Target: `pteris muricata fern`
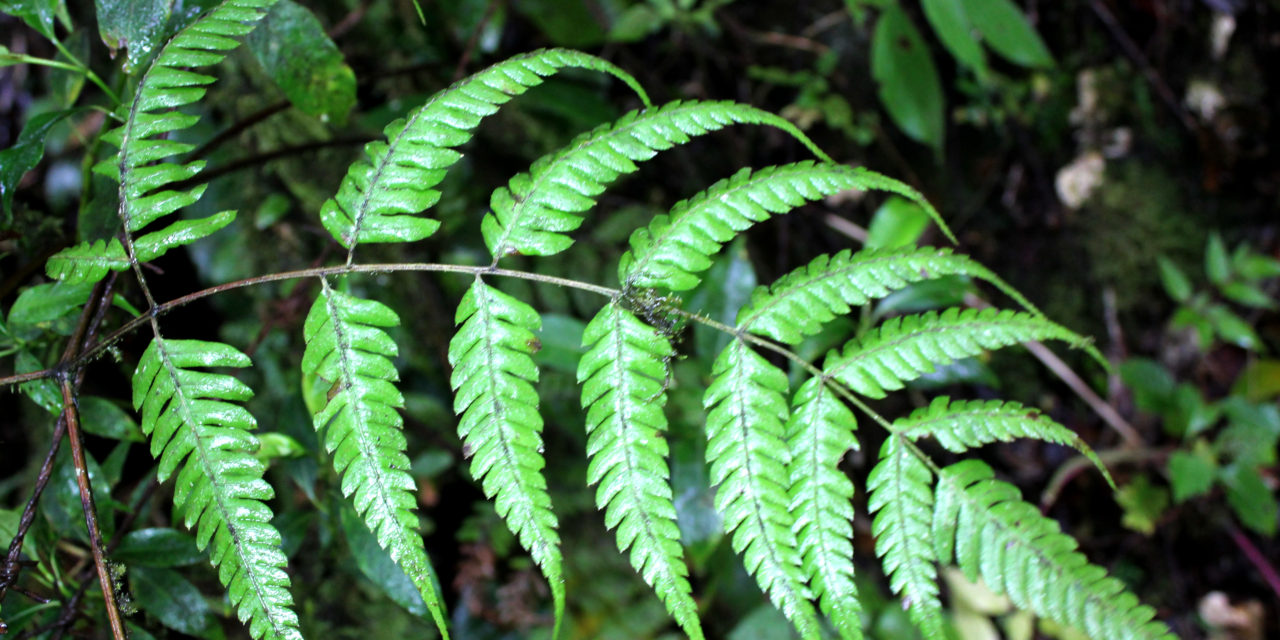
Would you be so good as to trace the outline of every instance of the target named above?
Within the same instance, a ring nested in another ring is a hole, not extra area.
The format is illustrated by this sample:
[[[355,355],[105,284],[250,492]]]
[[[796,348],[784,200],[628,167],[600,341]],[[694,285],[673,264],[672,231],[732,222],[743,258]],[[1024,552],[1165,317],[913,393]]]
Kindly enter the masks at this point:
[[[704,396],[706,456],[724,531],[761,589],[804,639],[821,638],[828,623],[841,638],[861,638],[861,607],[854,576],[852,480],[838,464],[858,443],[854,408],[889,433],[866,482],[877,554],[911,618],[931,640],[946,636],[936,565],[951,562],[1033,612],[1099,637],[1168,638],[1153,612],[1074,550],[1072,541],[978,461],[938,467],[919,443],[928,437],[953,453],[1022,436],[1091,450],[1068,429],[1019,404],[944,399],[892,422],[866,405],[953,361],[1029,341],[1060,340],[1098,356],[1083,338],[1049,320],[997,276],[967,257],[932,247],[827,254],[755,291],[730,327],[681,308],[680,294],[696,288],[724,245],[756,224],[844,190],[897,193],[919,204],[951,238],[935,209],[916,190],[875,172],[836,164],[790,122],[754,107],[729,102],[679,101],[654,107],[632,76],[599,58],[569,50],[544,50],[518,56],[461,80],[384,129],[385,139],[370,143],[316,215],[345,253],[345,265],[309,271],[321,288],[304,322],[301,370],[324,394],[312,417],[346,495],[380,544],[405,571],[445,638],[448,618],[418,526],[396,364],[398,313],[387,304],[358,296],[350,281],[366,271],[453,271],[472,278],[457,307],[448,354],[458,432],[474,478],[549,582],[557,634],[565,618],[566,586],[557,517],[547,486],[535,351],[541,316],[534,307],[494,286],[498,277],[523,277],[587,289],[607,297],[584,333],[577,371],[586,437],[587,479],[617,544],[687,636],[705,637],[677,523],[668,460],[666,400],[675,348],[668,327],[657,327],[641,299],[731,334],[713,363]],[[253,459],[255,421],[240,404],[253,392],[230,375],[200,368],[250,366],[249,357],[227,344],[165,338],[160,332],[158,307],[147,292],[153,337],[134,374],[134,400],[163,478],[175,477],[175,505],[198,536],[253,638],[300,638],[261,463]],[[146,292],[139,264],[224,228],[235,212],[177,221],[152,232],[150,224],[199,200],[203,189],[175,187],[200,172],[202,163],[171,161],[193,147],[169,138],[197,121],[178,109],[201,99],[212,78],[192,70],[217,63],[262,16],[271,0],[227,0],[173,38],[142,77],[119,129],[104,136],[121,150],[99,169],[119,180],[121,234],[112,240],[80,244],[49,259],[49,276],[77,283],[101,279],[108,271],[133,269]],[[482,119],[565,67],[607,72],[633,89],[645,107],[581,135],[495,190],[477,226],[493,261],[488,265],[361,265],[354,254],[362,244],[421,241],[439,231],[440,222],[423,214],[440,200],[439,185]],[[618,289],[501,269],[504,258],[563,253],[607,186],[665,150],[734,124],[771,125],[796,139],[818,159],[740,172],[681,202],[633,233],[618,266]],[[954,309],[895,317],[846,341],[819,363],[804,362],[791,349],[837,318],[911,285],[947,275],[983,280],[1022,307],[1021,311]]]

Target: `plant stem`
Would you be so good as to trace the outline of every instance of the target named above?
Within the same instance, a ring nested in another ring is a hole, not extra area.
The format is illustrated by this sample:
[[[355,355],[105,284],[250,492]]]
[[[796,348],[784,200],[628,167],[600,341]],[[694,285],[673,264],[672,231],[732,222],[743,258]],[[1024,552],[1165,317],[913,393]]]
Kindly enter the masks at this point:
[[[98,524],[96,510],[80,433],[78,414],[70,380],[64,376],[60,382],[64,405],[62,414],[67,427],[67,434],[70,443],[76,478],[95,564],[103,595],[109,623],[115,640],[126,640],[126,635],[115,597],[114,583],[107,567],[101,534]]]

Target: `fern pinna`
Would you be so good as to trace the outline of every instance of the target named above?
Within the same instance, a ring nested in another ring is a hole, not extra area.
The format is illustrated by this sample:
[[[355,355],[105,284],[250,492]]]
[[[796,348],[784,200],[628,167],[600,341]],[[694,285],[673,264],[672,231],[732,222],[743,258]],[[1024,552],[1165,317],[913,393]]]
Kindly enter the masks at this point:
[[[965,256],[931,247],[826,254],[756,290],[728,327],[682,307],[680,295],[697,287],[723,246],[756,224],[852,188],[897,194],[917,203],[949,238],[951,233],[933,207],[911,187],[869,170],[836,164],[789,121],[753,107],[729,102],[679,101],[654,107],[633,77],[594,55],[546,49],[503,61],[445,89],[384,129],[385,139],[370,143],[317,214],[334,241],[346,249],[345,265],[306,272],[321,288],[304,322],[301,370],[323,398],[313,404],[313,421],[347,496],[377,541],[408,576],[444,638],[450,620],[418,527],[396,359],[401,349],[391,335],[401,318],[389,304],[361,297],[352,281],[365,271],[454,271],[472,278],[457,307],[448,360],[458,434],[473,477],[549,582],[556,635],[565,621],[568,590],[555,510],[544,473],[544,421],[539,411],[538,310],[496,286],[500,277],[521,277],[602,292],[608,299],[585,328],[577,371],[586,437],[587,479],[619,548],[689,638],[704,638],[699,603],[684,557],[670,477],[665,407],[678,340],[655,315],[677,314],[730,335],[711,367],[704,397],[707,463],[725,533],[760,588],[803,638],[822,638],[829,626],[842,638],[862,637],[862,609],[854,576],[853,498],[858,489],[840,463],[871,423],[888,433],[866,481],[877,555],[915,625],[931,640],[947,636],[936,565],[953,563],[1030,611],[1098,637],[1168,638],[1152,612],[1075,550],[1073,542],[978,461],[939,467],[927,453],[926,438],[955,453],[999,440],[1028,436],[1093,452],[1067,428],[1015,403],[939,400],[893,422],[865,404],[957,360],[1028,341],[1059,340],[1097,355],[1083,338],[1049,320],[997,276]],[[240,404],[253,392],[230,375],[199,368],[249,366],[249,357],[227,344],[166,338],[138,264],[213,233],[233,220],[234,211],[174,222],[155,232],[149,225],[199,200],[203,188],[180,188],[203,168],[200,162],[171,161],[193,147],[168,138],[198,119],[177,109],[198,101],[212,78],[192,70],[217,63],[271,6],[271,0],[227,0],[173,38],[157,55],[122,114],[123,126],[105,136],[120,152],[100,169],[120,181],[120,236],[67,249],[48,261],[49,276],[73,282],[94,282],[112,271],[134,270],[150,306],[146,321],[155,333],[134,374],[134,400],[163,478],[176,477],[174,502],[208,554],[253,638],[300,638],[278,531],[273,527],[252,418]],[[606,72],[633,90],[644,107],[581,135],[493,191],[487,213],[475,223],[493,260],[487,265],[360,265],[355,252],[364,244],[420,241],[438,232],[440,222],[423,214],[441,198],[437,188],[486,115],[566,67]],[[665,150],[734,124],[769,125],[800,141],[817,159],[740,172],[681,202],[634,233],[617,267],[618,289],[499,268],[505,258],[563,253],[607,186]],[[951,309],[895,317],[852,337],[817,364],[791,350],[837,319],[905,287],[946,276],[982,280],[1023,308],[1019,311]]]

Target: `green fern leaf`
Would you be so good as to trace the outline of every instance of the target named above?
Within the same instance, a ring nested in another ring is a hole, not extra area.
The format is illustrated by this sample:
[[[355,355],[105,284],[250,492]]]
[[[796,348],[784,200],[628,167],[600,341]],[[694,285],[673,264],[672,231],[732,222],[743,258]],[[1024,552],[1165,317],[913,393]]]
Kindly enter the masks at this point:
[[[392,309],[375,301],[360,299],[331,289],[325,281],[324,288],[307,317],[304,327],[306,346],[301,369],[333,386],[324,407],[314,415],[315,428],[323,434],[326,449],[333,457],[334,468],[342,475],[342,492],[349,498],[354,494],[354,506],[380,544],[403,569],[420,592],[444,639],[449,637],[441,599],[435,589],[432,567],[417,529],[420,523],[414,512],[416,484],[408,472],[407,442],[402,432],[403,420],[396,409],[403,407],[403,397],[394,384],[399,377],[392,362],[398,348],[383,328],[399,325],[399,318]]]
[[[711,257],[727,242],[752,225],[829,195],[850,189],[877,190],[901,194],[923,207],[943,229],[950,233],[935,210],[919,193],[902,183],[864,168],[808,161],[767,168],[754,173],[745,169],[673,207],[669,214],[657,216],[647,228],[637,230],[630,238],[631,249],[622,257],[619,267],[619,280],[630,287],[661,288],[676,291],[692,289],[701,281],[699,274],[711,266]]]
[[[666,401],[667,361],[676,355],[670,344],[658,331],[612,303],[603,308],[585,328],[582,345],[588,349],[579,363],[578,380],[583,384],[582,405],[587,411],[588,483],[598,484],[597,507],[606,510],[606,525],[616,529],[619,551],[631,550],[631,564],[658,593],[666,607],[690,638],[704,638],[683,559],[667,463],[666,418],[663,411]]]
[[[1009,442],[1016,438],[1032,438],[1072,447],[1078,450],[1097,466],[1110,481],[1109,473],[1095,453],[1077,434],[1034,409],[1015,402],[992,401],[951,401],[947,396],[934,398],[930,406],[918,409],[909,416],[894,421],[894,431],[912,440],[928,436],[935,438],[947,450],[958,453],[997,441]]]
[[[116,159],[97,171],[120,181],[120,213],[127,234],[136,234],[155,221],[197,201],[204,192],[205,184],[183,190],[174,190],[172,185],[193,178],[203,169],[203,161],[176,163],[163,160],[192,150],[194,145],[170,140],[174,133],[193,126],[200,118],[175,109],[199,101],[215,78],[190,70],[219,63],[239,42],[236,38],[248,34],[276,0],[227,0],[174,36],[159,53],[139,83],[125,125],[101,138],[120,147]],[[79,282],[97,281],[109,270],[124,270],[131,264],[127,259],[122,263],[115,245],[84,242],[53,257],[46,268],[51,278],[67,277]],[[201,221],[182,221],[135,239],[134,260],[152,260],[173,247],[185,245],[218,231],[232,220],[234,212],[224,212]]]
[[[133,378],[133,405],[142,412],[141,428],[150,438],[152,456],[159,458],[157,477],[162,482],[177,472],[173,501],[188,527],[195,527],[198,547],[202,550],[211,544],[209,556],[242,622],[248,622],[252,638],[301,640],[285,570],[286,558],[280,548],[281,536],[271,523],[272,513],[264,502],[274,496],[271,488],[263,479],[264,465],[251,455],[260,444],[250,430],[257,426],[253,417],[235,401],[246,401],[253,391],[230,375],[196,371],[190,367],[249,367],[250,358],[225,344],[192,340],[166,340],[157,336],[144,352]]]
[[[535,334],[541,322],[536,312],[526,304],[491,287],[477,278],[461,300],[455,318],[460,327],[450,343],[448,356],[453,369],[451,383],[455,392],[454,411],[460,415],[458,430],[466,455],[472,458],[471,471],[489,499],[496,497],[496,510],[538,564],[549,582],[554,604],[557,636],[564,609],[563,571],[556,520],[544,477],[541,433],[543,422],[538,412],[538,395],[533,385],[539,376],[532,354],[538,342]]]
[[[903,388],[903,383],[955,360],[1024,341],[1054,339],[1066,341],[1077,347],[1086,344],[1085,339],[1064,328],[1041,317],[1025,313],[992,309],[979,310],[950,308],[940,315],[933,312],[891,319],[861,340],[851,340],[841,353],[832,353],[827,360],[824,372],[863,396],[882,399],[888,391]]]
[[[853,432],[856,427],[856,419],[846,406],[836,398],[820,378],[812,378],[801,386],[793,401],[794,408],[786,426],[789,453],[790,505],[804,573],[810,577],[812,587],[824,613],[831,619],[843,639],[852,640],[861,639],[861,609],[854,580],[852,506],[854,488],[847,475],[836,466],[848,451],[858,447]]]
[[[619,176],[637,171],[636,163],[654,157],[658,152],[689,141],[693,137],[721,129],[732,124],[764,124],[782,129],[798,139],[823,160],[831,160],[790,122],[774,114],[746,105],[726,102],[687,101],[670,103],[659,108],[630,112],[619,119],[580,136],[561,150],[536,161],[528,172],[513,177],[507,187],[497,189],[491,197],[490,210],[482,222],[482,230],[486,243],[495,259],[514,254],[546,256],[565,250],[574,242],[565,234],[579,228],[584,218],[578,214],[594,206],[596,197]]]
[[[46,273],[51,278],[72,283],[96,282],[102,279],[110,270],[121,271],[129,268],[130,262],[123,246],[117,238],[113,238],[109,241],[99,240],[93,243],[87,242],[62,250],[50,258],[46,264]]]
[[[868,476],[869,508],[875,516],[871,527],[876,540],[876,553],[881,559],[893,591],[901,596],[911,618],[927,639],[934,640],[944,638],[937,580],[935,548],[929,543],[933,504],[932,477],[928,468],[894,435],[885,442],[880,454],[880,460]]]
[[[910,247],[901,249],[866,250],[855,254],[846,249],[832,256],[820,255],[809,264],[784,276],[771,285],[757,288],[738,315],[737,326],[739,330],[754,332],[788,344],[797,344],[805,337],[818,333],[823,325],[836,317],[849,313],[851,308],[885,296],[912,283],[948,275],[972,276],[990,282],[1031,311],[1038,313],[1028,301],[987,269],[965,256],[952,254],[948,249]]]
[[[483,118],[497,111],[500,106],[561,69],[571,67],[604,71],[622,80],[648,105],[650,100],[632,76],[608,62],[585,53],[561,49],[535,51],[503,61],[438,92],[406,118],[394,121],[384,129],[387,140],[373,142],[365,146],[367,158],[352,164],[336,195],[321,207],[321,223],[348,250],[359,243],[416,241],[430,236],[440,226],[437,221],[415,215],[435,205],[441,194],[435,187],[461,155],[452,149],[467,142]]]
[[[938,501],[933,523],[933,535],[941,562],[955,562],[972,581],[980,577],[991,589],[1008,595],[1018,607],[1080,630],[1094,638],[1169,639],[1174,637],[1162,623],[1153,620],[1154,610],[1141,604],[1122,584],[1076,551],[1076,541],[1061,532],[1056,522],[1041,515],[1038,509],[1022,500],[1016,487],[994,479],[994,472],[983,462],[969,459],[941,470],[938,486]]]
[[[797,526],[784,482],[788,482],[788,447],[784,439],[788,410],[784,396],[788,386],[786,374],[750,349],[745,342],[737,338],[722,351],[712,368],[712,381],[703,398],[707,411],[707,459],[710,464],[710,482],[716,487],[715,502],[735,551],[743,555],[745,566],[778,609],[784,613],[804,639],[819,638],[819,626],[811,603],[795,533]]]

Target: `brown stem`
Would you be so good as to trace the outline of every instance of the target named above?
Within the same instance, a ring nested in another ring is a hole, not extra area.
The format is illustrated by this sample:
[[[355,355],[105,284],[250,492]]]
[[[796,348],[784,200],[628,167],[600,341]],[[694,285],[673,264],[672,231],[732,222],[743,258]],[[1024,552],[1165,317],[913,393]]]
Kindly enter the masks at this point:
[[[114,640],[126,640],[126,634],[120,612],[116,602],[114,584],[107,566],[103,542],[97,520],[97,515],[85,456],[82,445],[77,409],[71,382],[64,376],[60,383],[64,405],[62,414],[67,427],[67,433],[71,448],[73,462],[91,547],[108,618]]]
[[[1280,574],[1267,558],[1240,529],[1233,525],[1228,525],[1227,530],[1232,540],[1246,557],[1260,573],[1263,579],[1276,595],[1280,599]]]

